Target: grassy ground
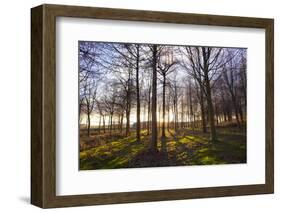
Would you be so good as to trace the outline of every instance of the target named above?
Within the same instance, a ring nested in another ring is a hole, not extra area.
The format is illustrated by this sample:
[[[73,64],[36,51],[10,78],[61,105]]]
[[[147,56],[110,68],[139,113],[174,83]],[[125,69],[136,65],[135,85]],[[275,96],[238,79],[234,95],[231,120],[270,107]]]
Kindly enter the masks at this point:
[[[217,129],[218,139],[216,143],[209,142],[209,134],[198,130],[191,131],[187,129],[181,130],[175,134],[173,130],[166,131],[166,139],[162,141],[159,135],[158,144],[158,153],[149,153],[148,148],[150,138],[145,130],[141,132],[141,142],[136,142],[135,132],[128,137],[116,133],[113,137],[107,134],[93,135],[89,138],[80,134],[80,170],[102,169],[125,168],[168,166],[197,165],[228,164],[235,163],[246,163],[246,133],[244,129],[226,127]]]

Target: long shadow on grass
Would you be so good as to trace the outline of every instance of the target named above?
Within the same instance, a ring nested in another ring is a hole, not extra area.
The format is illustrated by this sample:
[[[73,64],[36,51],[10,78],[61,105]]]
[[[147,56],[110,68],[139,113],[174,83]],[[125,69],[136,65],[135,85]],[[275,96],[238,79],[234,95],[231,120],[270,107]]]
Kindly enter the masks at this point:
[[[104,145],[87,150],[80,153],[80,169],[84,170],[91,169],[131,168],[146,167],[176,166],[189,165],[204,165],[219,164],[242,163],[246,163],[246,139],[245,135],[240,135],[228,133],[218,133],[219,141],[215,143],[208,142],[208,135],[198,131],[192,132],[187,130],[174,134],[171,130],[167,129],[167,137],[160,139],[159,151],[155,152],[150,152],[148,149],[148,145],[150,141],[150,136],[146,136],[142,135],[142,139],[140,143],[136,142],[135,135],[123,139],[107,143]]]
[[[242,135],[223,134],[219,133],[218,132],[218,137],[220,139],[216,142],[210,142],[206,145],[197,150],[192,160],[192,164],[199,165],[225,164],[246,163],[246,137]]]
[[[130,137],[126,138],[116,141],[110,142],[102,146],[96,147],[89,150],[83,151],[85,152],[80,152],[80,170],[100,169],[123,168],[129,167],[130,162],[133,157],[140,151],[145,148],[145,144],[136,142],[135,135]]]

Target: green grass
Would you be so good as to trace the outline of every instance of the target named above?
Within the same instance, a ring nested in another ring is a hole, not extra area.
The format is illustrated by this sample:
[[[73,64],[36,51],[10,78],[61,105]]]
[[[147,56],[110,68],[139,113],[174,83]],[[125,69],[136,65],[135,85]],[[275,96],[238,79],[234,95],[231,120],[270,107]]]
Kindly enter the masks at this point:
[[[218,141],[214,143],[209,142],[209,134],[198,131],[185,130],[177,133],[176,137],[174,131],[166,131],[166,139],[164,142],[160,140],[161,135],[159,135],[158,148],[159,152],[151,154],[148,150],[148,146],[150,142],[150,136],[147,136],[146,130],[141,132],[141,142],[136,142],[136,136],[134,132],[128,137],[124,137],[119,139],[104,141],[102,145],[94,146],[88,149],[82,150],[80,152],[80,170],[102,169],[125,168],[145,167],[164,166],[200,165],[226,164],[235,163],[246,163],[246,131],[223,128],[218,130]]]
[[[106,169],[109,168],[118,168],[127,167],[130,160],[132,158],[140,151],[145,147],[142,144],[136,143],[136,140],[134,136],[124,138],[117,141],[110,142],[98,147],[91,148],[91,149],[80,152],[80,170],[86,170],[94,168]]]

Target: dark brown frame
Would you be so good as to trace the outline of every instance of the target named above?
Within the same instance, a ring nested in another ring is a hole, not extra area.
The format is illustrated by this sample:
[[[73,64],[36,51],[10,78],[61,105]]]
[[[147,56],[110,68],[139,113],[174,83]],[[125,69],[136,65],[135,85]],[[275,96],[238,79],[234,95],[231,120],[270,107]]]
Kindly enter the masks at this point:
[[[37,206],[45,208],[90,205],[123,203],[140,202],[212,197],[246,195],[274,193],[274,19],[240,17],[208,15],[162,12],[118,9],[100,8],[56,5],[42,5],[31,9],[31,115],[31,203]],[[56,62],[55,54],[56,48],[55,33],[56,19],[58,16],[69,17],[103,19],[135,21],[155,22],[185,24],[238,27],[257,28],[265,29],[266,55],[266,127],[266,148],[265,152],[266,156],[266,184],[200,188],[188,189],[177,189],[153,191],[130,192],[80,195],[56,196],[56,154],[55,150],[56,142],[56,70],[55,66]]]

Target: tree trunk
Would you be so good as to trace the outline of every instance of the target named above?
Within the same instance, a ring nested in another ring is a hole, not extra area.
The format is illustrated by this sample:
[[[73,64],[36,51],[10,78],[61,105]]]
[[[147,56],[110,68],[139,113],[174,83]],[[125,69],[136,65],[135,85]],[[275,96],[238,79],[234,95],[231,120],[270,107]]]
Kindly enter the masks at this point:
[[[194,114],[193,111],[193,106],[191,92],[191,83],[189,83],[189,101],[190,115],[190,122],[193,132],[194,130],[194,124],[195,120],[193,114]]]
[[[88,123],[87,128],[87,134],[89,138],[90,136],[90,130],[91,122],[90,117],[90,113],[87,113],[87,125]]]
[[[161,107],[159,103],[158,110],[158,118],[159,118],[157,126],[158,128],[159,133],[161,130],[161,125],[160,121],[161,113]]]
[[[113,118],[113,114],[110,114],[110,137],[112,134],[112,130]]]
[[[214,109],[212,101],[212,97],[210,85],[209,79],[207,75],[205,76],[206,92],[206,96],[208,108],[209,120],[210,130],[211,134],[210,135],[210,139],[212,142],[216,142],[217,140],[215,124],[214,117]]]
[[[199,87],[200,91],[200,101],[201,115],[202,125],[202,129],[203,133],[206,133],[207,131],[206,125],[205,114],[204,97],[203,99],[203,90],[202,86]]]
[[[175,133],[179,132],[178,131],[178,126],[179,128],[178,123],[178,106],[176,101],[175,106],[175,122],[176,120],[175,125]]]
[[[239,113],[239,112],[238,108],[235,94],[231,91],[230,93],[231,95],[232,101],[234,108],[236,121],[238,126],[240,126]]]
[[[167,128],[169,132],[170,126],[170,97],[168,100],[167,111],[168,115]],[[169,97],[169,96],[168,95],[168,97]]]
[[[123,111],[121,115],[120,127],[120,131],[122,134],[123,130],[123,121],[124,117],[124,113]]]
[[[103,131],[105,134],[105,116],[103,114],[102,118],[103,116]]]
[[[162,138],[163,138],[167,137],[165,135],[165,97],[166,81],[166,76],[164,73],[163,78],[163,98],[162,102],[163,100],[162,105]]]
[[[208,110],[208,117],[210,128],[210,139],[212,142],[216,142],[217,140],[216,130],[214,116],[214,107],[212,101],[212,95],[210,83],[209,74],[209,65],[208,65],[210,57],[210,52],[209,48],[206,48],[202,47],[203,64],[204,80],[206,91],[206,95]]]
[[[239,104],[239,111],[241,123],[245,122],[244,121],[244,117],[243,119],[244,115],[243,117],[243,111],[242,106],[243,105]]]
[[[155,152],[157,152],[157,45],[153,45],[153,52],[152,50],[153,58],[152,64],[153,68],[152,87],[152,131],[150,147],[150,151]]]
[[[218,112],[218,108],[216,104],[215,102],[215,109],[216,123],[217,127],[219,124],[219,119],[218,116],[219,118]]]
[[[175,85],[175,97],[174,101],[175,109],[175,134],[177,134],[178,130],[178,106],[177,101],[178,103],[178,98],[177,85]]]
[[[177,113],[178,115],[177,107],[176,96],[174,99],[174,104],[173,102],[174,108],[174,129],[175,135],[177,133],[178,127],[178,118]]]
[[[151,105],[150,107],[151,103],[150,104],[151,100],[151,85],[149,86],[149,90],[148,105],[148,112],[147,117],[148,115],[147,120],[147,135],[151,134],[150,133],[150,113]]]
[[[183,97],[182,95],[181,102],[181,127],[183,130],[184,126],[184,108]]]
[[[136,115],[137,119],[136,130],[137,142],[140,142],[140,100],[139,83],[139,45],[137,45],[136,50],[137,48],[136,65],[136,84],[137,106],[137,117]]]
[[[127,119],[126,126],[126,136],[128,136],[130,132],[130,118],[131,102],[131,72],[129,72],[128,85],[127,97],[125,98],[127,99],[126,102],[126,121]]]
[[[110,122],[111,124],[110,119],[110,114],[108,118],[108,123],[107,130],[110,131]]]
[[[120,114],[118,113],[117,127],[118,130],[120,130]]]
[[[100,135],[101,125],[101,114],[99,117],[99,124],[98,131]]]
[[[126,136],[130,135],[129,134],[130,128],[130,112],[128,109],[126,112],[126,121],[127,119],[126,126]]]

